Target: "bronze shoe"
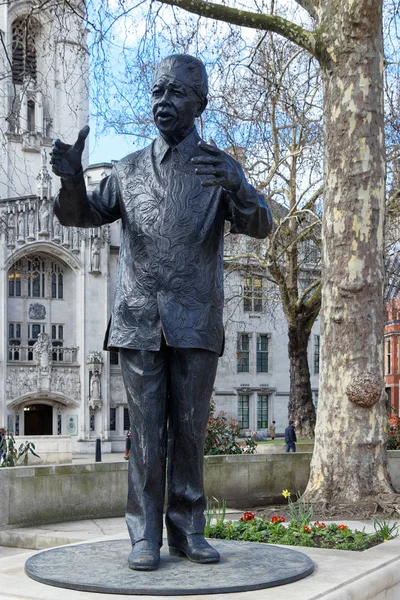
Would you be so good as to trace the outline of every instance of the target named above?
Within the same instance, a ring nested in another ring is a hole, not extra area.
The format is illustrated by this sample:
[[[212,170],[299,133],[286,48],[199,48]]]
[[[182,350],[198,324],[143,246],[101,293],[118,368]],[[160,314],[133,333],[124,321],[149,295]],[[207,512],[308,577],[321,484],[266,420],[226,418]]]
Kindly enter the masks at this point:
[[[158,544],[156,543],[145,540],[140,540],[133,545],[132,550],[128,558],[128,565],[130,569],[137,570],[155,570],[159,567],[160,559],[160,550]]]
[[[204,538],[203,535],[197,533],[184,536],[168,535],[169,550],[169,554],[173,556],[186,556],[190,561],[203,564],[212,563],[216,563],[220,561],[220,556],[217,550],[210,545]]]

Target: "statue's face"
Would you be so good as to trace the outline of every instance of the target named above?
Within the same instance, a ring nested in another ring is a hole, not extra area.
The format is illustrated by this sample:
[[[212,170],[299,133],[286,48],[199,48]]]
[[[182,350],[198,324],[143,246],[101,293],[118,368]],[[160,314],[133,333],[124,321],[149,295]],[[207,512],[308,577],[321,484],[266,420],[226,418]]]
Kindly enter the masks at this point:
[[[187,79],[187,74],[184,69],[177,65],[173,67],[166,65],[164,69],[160,70],[152,88],[152,107],[153,115],[156,126],[160,132],[165,137],[172,140],[176,143],[184,139],[193,127],[194,123],[196,117],[200,116],[202,109],[202,103],[198,96],[191,87]]]

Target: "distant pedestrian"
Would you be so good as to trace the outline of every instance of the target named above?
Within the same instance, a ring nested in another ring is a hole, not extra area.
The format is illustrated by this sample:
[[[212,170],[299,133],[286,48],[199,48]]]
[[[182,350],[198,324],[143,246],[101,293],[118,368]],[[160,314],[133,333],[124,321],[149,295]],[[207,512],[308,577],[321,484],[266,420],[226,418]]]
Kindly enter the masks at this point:
[[[288,426],[285,430],[285,432],[286,452],[290,452],[291,449],[294,452],[296,452],[296,445],[297,439],[294,426],[294,421],[290,420]]]
[[[128,429],[126,435],[125,451],[125,455],[124,456],[125,460],[128,460],[130,456],[132,434],[130,429]]]
[[[2,461],[3,451],[3,445],[5,445],[3,442],[4,439],[5,441],[5,433],[6,433],[4,428],[0,428],[0,465]],[[5,448],[4,449],[5,451]]]
[[[276,422],[274,421],[273,420],[270,424],[268,429],[269,435],[273,441],[275,439],[276,429]]]

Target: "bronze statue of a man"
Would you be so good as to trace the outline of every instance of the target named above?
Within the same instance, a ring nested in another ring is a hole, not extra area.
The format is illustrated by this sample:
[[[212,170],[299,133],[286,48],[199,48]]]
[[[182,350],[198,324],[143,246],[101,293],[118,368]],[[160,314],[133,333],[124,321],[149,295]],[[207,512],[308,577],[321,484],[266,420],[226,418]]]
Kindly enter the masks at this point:
[[[219,562],[219,553],[204,540],[203,446],[218,358],[223,352],[223,241],[225,220],[231,222],[231,233],[241,233],[264,239],[272,229],[271,215],[263,197],[248,183],[238,162],[224,152],[200,139],[194,123],[206,108],[208,88],[206,71],[201,61],[188,55],[174,55],[166,58],[155,69],[152,91],[152,111],[159,135],[150,145],[121,159],[94,192],[86,192],[81,163],[81,156],[89,128],[82,129],[75,144],[71,146],[55,139],[52,154],[53,171],[62,178],[62,186],[54,205],[54,211],[63,226],[96,227],[121,219],[122,225],[118,280],[114,304],[105,342],[106,349],[119,350],[122,373],[127,394],[132,434],[132,445],[129,463],[129,484],[126,520],[132,543],[128,564],[131,569],[150,570],[158,568],[162,535],[166,461],[168,457],[168,498],[166,520],[170,553],[201,563]]]

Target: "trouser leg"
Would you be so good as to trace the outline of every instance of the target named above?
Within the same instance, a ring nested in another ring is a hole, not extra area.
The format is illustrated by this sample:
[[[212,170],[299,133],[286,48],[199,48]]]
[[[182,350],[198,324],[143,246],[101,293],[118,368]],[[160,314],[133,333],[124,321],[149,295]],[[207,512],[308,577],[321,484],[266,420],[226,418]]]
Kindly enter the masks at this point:
[[[206,502],[204,493],[203,474],[204,440],[209,414],[209,408],[216,372],[218,360],[218,354],[206,350],[170,348],[168,365],[170,378],[168,404],[168,503],[166,523],[169,530],[185,535],[196,533],[203,533],[205,524],[204,513]]]
[[[157,352],[121,349],[120,353],[122,374],[127,395],[132,435],[128,474],[128,495],[126,521],[132,544],[142,540],[148,540],[162,545],[162,525],[165,485],[165,472],[167,437],[166,428],[167,371],[165,361],[165,348]]]

